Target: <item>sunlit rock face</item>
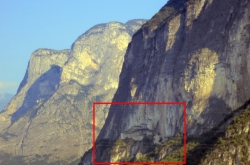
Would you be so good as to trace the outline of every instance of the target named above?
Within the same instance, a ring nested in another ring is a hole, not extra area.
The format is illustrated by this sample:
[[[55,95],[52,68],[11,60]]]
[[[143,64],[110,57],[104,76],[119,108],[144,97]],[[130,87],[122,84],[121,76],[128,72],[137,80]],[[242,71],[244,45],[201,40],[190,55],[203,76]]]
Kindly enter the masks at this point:
[[[114,96],[113,102],[186,102],[187,106],[187,134],[197,136],[203,132],[211,128],[223,120],[224,116],[245,103],[250,97],[249,89],[250,79],[250,50],[249,46],[250,42],[250,11],[250,4],[249,0],[225,0],[177,1],[171,0],[165,6],[134,35],[132,41],[128,47],[120,78],[118,89]],[[181,123],[183,116],[183,109],[177,106],[172,106],[161,107],[162,111],[153,111],[160,107],[139,105],[127,107],[125,105],[123,110],[116,111],[115,106],[111,106],[106,122],[97,140],[105,139],[112,141],[125,136],[128,130],[138,128],[146,125],[149,131],[153,131],[163,138],[170,137],[183,132],[183,123]],[[98,160],[109,161],[109,158],[97,155]],[[86,157],[82,157],[82,164],[88,164]],[[130,111],[126,110],[130,107]]]
[[[39,49],[32,54],[25,76],[20,86],[16,95],[0,115],[0,148],[1,154],[6,162],[10,162],[5,154],[9,154],[22,162],[30,163],[32,162],[36,163],[40,161],[40,164],[57,163],[67,164],[80,158],[83,153],[91,147],[91,138],[92,122],[91,115],[92,103],[96,101],[101,101],[110,102],[118,86],[118,80],[127,46],[131,39],[133,33],[142,26],[145,20],[131,20],[126,23],[112,22],[105,24],[100,24],[93,27],[78,38],[69,50],[58,51],[46,49]],[[98,108],[96,112],[96,133],[98,134],[107,116],[109,105]]]

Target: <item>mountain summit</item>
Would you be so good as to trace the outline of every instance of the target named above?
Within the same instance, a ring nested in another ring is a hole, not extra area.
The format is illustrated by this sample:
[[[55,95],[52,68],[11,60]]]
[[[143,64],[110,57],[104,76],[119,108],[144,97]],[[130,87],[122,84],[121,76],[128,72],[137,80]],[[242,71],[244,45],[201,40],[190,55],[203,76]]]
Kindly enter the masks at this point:
[[[16,95],[0,114],[0,164],[68,164],[74,161],[78,162],[81,155],[90,148],[91,135],[90,137],[91,124],[90,119],[92,102],[97,101],[111,101],[118,86],[118,80],[127,46],[131,39],[133,33],[137,31],[146,20],[131,20],[126,23],[112,22],[94,26],[82,35],[72,44],[71,49],[62,50],[60,51],[48,49],[39,49],[32,53],[25,76],[19,87],[18,91]],[[98,123],[96,123],[98,133],[106,118],[109,106],[105,106],[97,111],[99,117]]]

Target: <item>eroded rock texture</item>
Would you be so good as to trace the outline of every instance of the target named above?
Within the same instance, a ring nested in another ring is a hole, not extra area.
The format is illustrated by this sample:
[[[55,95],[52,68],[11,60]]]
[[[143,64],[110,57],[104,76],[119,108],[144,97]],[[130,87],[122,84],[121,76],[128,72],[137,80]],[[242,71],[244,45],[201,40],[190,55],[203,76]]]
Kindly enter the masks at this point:
[[[25,76],[20,86],[16,95],[0,115],[0,149],[2,158],[0,160],[14,164],[14,161],[23,162],[30,164],[40,162],[40,164],[59,163],[67,164],[75,160],[79,159],[82,154],[90,148],[92,124],[90,116],[91,116],[92,102],[97,101],[111,101],[118,86],[118,80],[127,46],[131,39],[133,33],[140,28],[145,21],[143,20],[132,20],[124,24],[117,22],[112,22],[105,24],[100,24],[95,26],[82,35],[75,41],[70,50],[66,50],[58,51],[46,49],[39,49],[32,54]],[[100,107],[97,111],[96,129],[98,134],[107,116],[109,105]]]
[[[231,112],[245,103],[250,97],[249,89],[250,81],[250,50],[249,46],[250,42],[250,0],[183,0],[179,1],[171,0],[165,6],[134,35],[132,41],[128,47],[120,77],[118,89],[114,96],[113,102],[187,102],[187,131],[188,135],[198,136],[202,133],[212,128],[222,121],[225,115]],[[104,126],[99,135],[97,143],[106,140],[112,142],[124,136],[128,130],[139,128],[138,132],[146,125],[148,132],[153,131],[163,139],[174,136],[183,132],[183,126],[182,122],[183,114],[183,109],[177,106],[170,106],[162,107],[138,105],[140,106],[124,106],[122,110],[117,111],[115,106],[111,106],[108,117]],[[102,161],[110,161],[110,157],[97,152],[97,160]],[[90,164],[86,156],[82,158],[82,164]],[[158,111],[153,111],[156,109],[162,109]]]

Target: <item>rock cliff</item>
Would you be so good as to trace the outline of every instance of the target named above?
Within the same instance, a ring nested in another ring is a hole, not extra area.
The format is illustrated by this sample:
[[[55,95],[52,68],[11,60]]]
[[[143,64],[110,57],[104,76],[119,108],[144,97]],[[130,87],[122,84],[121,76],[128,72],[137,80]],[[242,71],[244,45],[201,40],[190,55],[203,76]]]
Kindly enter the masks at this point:
[[[186,102],[187,106],[187,135],[196,137],[218,125],[226,116],[245,103],[250,97],[249,89],[250,81],[250,50],[249,46],[250,42],[250,0],[183,0],[177,1],[173,0],[169,0],[167,4],[150,20],[145,23],[133,36],[132,40],[128,47],[119,80],[119,86],[113,98],[113,102]],[[96,161],[110,161],[115,157],[117,161],[123,161],[128,155],[130,161],[135,161],[138,153],[143,152],[143,149],[137,146],[136,150],[131,149],[134,143],[131,143],[129,152],[121,151],[119,157],[106,153],[116,149],[108,147],[98,148],[104,142],[109,145],[115,145],[115,142],[132,130],[144,134],[140,129],[145,126],[148,132],[152,131],[167,143],[169,138],[174,137],[183,133],[183,110],[177,106],[169,106],[163,107],[139,105],[137,106],[121,106],[118,111],[116,105],[112,105],[105,123],[97,139]],[[90,155],[91,152],[87,152],[83,157],[80,164],[91,164]]]
[[[16,95],[0,114],[0,164],[36,164],[55,164],[57,163],[68,164],[73,161],[77,161],[83,153],[90,148],[91,138],[90,133],[92,124],[90,119],[92,104],[95,101],[111,101],[112,98],[118,86],[118,80],[127,46],[130,41],[132,36],[141,26],[146,20],[131,20],[126,23],[112,22],[105,24],[100,24],[93,27],[78,38],[71,47],[71,49],[58,51],[47,49],[39,49],[32,53],[25,76],[19,87],[18,91]],[[107,116],[109,106],[103,106],[97,110],[98,119],[96,125],[98,134]]]

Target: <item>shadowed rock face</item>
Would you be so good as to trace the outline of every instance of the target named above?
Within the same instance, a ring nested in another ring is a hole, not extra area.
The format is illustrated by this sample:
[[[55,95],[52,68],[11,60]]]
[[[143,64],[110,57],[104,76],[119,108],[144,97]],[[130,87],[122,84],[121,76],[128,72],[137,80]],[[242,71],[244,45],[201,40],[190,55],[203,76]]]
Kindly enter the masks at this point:
[[[250,30],[249,32],[250,23],[249,19],[250,15],[250,4],[249,0],[198,0],[182,1],[178,4],[173,0],[166,5],[150,20],[137,31],[128,47],[119,82],[119,86],[113,98],[114,102],[187,102],[187,134],[197,136],[213,127],[223,120],[224,116],[245,103],[250,97],[249,89],[250,79]],[[183,108],[167,106],[158,111],[150,112],[158,107],[140,105],[132,107],[127,111],[129,107],[125,107],[117,112],[115,106],[111,106],[106,122],[98,137],[97,143],[105,140],[113,142],[125,134],[129,130],[146,124],[149,130],[153,130],[163,139],[183,132],[182,117],[183,119]],[[106,157],[97,153],[97,159],[101,161],[110,161],[110,157]],[[88,164],[92,162],[87,160],[88,152],[82,159],[82,164]],[[143,113],[147,115],[140,115]]]
[[[67,164],[80,158],[81,155],[90,148],[92,123],[90,117],[91,116],[92,102],[99,101],[111,101],[118,86],[118,80],[127,46],[131,39],[133,33],[142,26],[145,20],[132,20],[124,24],[117,22],[112,22],[105,24],[96,25],[78,38],[72,45],[70,50],[65,50],[59,51],[47,49],[39,49],[32,54],[29,63],[25,76],[19,87],[18,91],[16,95],[0,115],[0,159],[13,164],[15,159],[23,163],[35,163],[39,162],[43,164],[56,163],[60,163]],[[97,115],[96,125],[98,134],[107,116],[109,106],[104,106],[97,109],[96,115]],[[14,156],[11,161],[6,154]]]
[[[14,95],[13,94],[5,93],[0,93],[0,112],[4,109],[5,105],[6,107],[7,105]]]

